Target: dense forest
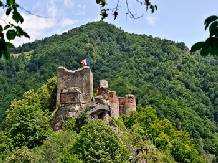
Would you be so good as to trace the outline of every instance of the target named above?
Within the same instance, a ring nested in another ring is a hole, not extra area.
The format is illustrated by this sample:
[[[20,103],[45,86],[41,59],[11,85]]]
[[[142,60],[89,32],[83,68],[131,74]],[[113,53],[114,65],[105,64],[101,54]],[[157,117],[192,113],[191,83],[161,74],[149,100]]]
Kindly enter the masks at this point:
[[[96,159],[102,162],[111,162],[108,160],[115,160],[112,162],[125,162],[131,154],[130,146],[136,148],[150,145],[154,152],[149,155],[140,154],[135,160],[145,158],[163,162],[213,162],[218,162],[218,87],[217,83],[218,61],[216,57],[209,57],[203,58],[197,53],[191,55],[185,44],[145,35],[130,34],[110,24],[101,21],[91,23],[68,31],[60,35],[56,35],[29,43],[24,44],[17,48],[11,50],[12,55],[10,61],[0,60],[0,84],[1,99],[0,112],[1,132],[0,149],[3,154],[0,159],[3,162],[12,162],[18,159],[26,159],[30,162],[58,162],[97,162]],[[84,126],[79,133],[75,128],[75,119],[71,120],[64,131],[56,133],[51,131],[49,122],[55,110],[55,77],[58,65],[74,70],[81,67],[80,61],[87,57],[91,57],[91,66],[94,76],[94,85],[96,89],[99,79],[105,79],[109,81],[109,90],[115,90],[121,96],[130,93],[137,95],[137,111],[132,113],[129,117],[123,116],[114,120],[120,132],[116,133],[104,122],[94,120]],[[106,135],[112,144],[104,143]],[[88,141],[99,136],[98,142]],[[101,151],[97,145],[105,146],[105,150]],[[92,131],[93,136],[88,135]],[[87,148],[92,147],[93,151]]]

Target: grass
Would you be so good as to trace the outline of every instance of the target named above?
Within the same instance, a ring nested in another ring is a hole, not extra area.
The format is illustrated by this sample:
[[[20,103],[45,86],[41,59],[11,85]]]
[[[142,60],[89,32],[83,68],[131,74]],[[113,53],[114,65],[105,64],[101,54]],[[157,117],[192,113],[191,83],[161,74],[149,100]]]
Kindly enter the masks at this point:
[[[31,50],[31,51],[19,53],[15,54],[11,54],[11,56],[14,56],[16,58],[23,53],[28,60],[30,60],[31,54],[32,54],[34,50]]]

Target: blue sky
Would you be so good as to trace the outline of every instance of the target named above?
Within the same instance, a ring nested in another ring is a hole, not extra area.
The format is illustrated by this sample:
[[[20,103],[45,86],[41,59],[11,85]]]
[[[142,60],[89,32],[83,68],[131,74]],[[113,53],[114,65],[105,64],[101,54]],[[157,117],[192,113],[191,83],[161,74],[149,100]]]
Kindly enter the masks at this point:
[[[189,47],[198,41],[202,41],[207,38],[208,34],[204,29],[204,19],[211,15],[218,15],[218,0],[209,0],[205,1],[201,0],[152,0],[151,2],[159,7],[152,15],[150,11],[146,12],[145,7],[141,6],[134,0],[129,0],[129,7],[132,13],[139,15],[144,14],[142,18],[135,20],[126,15],[127,9],[125,3],[126,0],[120,0],[119,14],[117,19],[113,21],[113,15],[109,14],[109,18],[105,20],[110,23],[122,28],[124,31],[132,33],[150,35],[157,37],[169,39],[174,41],[183,42]],[[30,15],[26,12],[21,10],[22,14],[26,21],[21,25],[25,31],[27,31],[31,38],[30,40],[25,38],[17,39],[13,42],[17,46],[25,42],[33,41],[37,39],[39,40],[46,37],[56,34],[60,34],[68,30],[85,24],[89,22],[100,20],[100,6],[96,4],[96,0],[36,0],[32,1],[24,0],[17,0],[18,4],[32,13],[49,18],[41,18],[36,16]],[[115,8],[117,0],[108,0],[109,4],[106,8]]]

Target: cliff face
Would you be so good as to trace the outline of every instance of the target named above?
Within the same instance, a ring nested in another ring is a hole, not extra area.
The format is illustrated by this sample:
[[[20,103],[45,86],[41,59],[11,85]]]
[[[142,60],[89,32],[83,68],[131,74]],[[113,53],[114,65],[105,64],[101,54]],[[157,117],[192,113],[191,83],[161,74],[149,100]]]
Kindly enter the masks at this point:
[[[115,91],[110,91],[108,88],[108,81],[104,80],[100,80],[98,88],[96,97],[93,97],[93,75],[89,66],[85,66],[75,71],[68,70],[63,67],[58,67],[57,94],[57,105],[58,109],[55,114],[51,122],[51,125],[54,130],[60,130],[63,126],[63,122],[67,120],[68,118],[73,116],[78,119],[79,114],[84,111],[88,109],[88,114],[93,118],[99,119],[103,119],[109,121],[110,117],[114,117],[117,118],[123,114],[129,115],[131,111],[136,110],[136,96],[129,94],[118,98]]]

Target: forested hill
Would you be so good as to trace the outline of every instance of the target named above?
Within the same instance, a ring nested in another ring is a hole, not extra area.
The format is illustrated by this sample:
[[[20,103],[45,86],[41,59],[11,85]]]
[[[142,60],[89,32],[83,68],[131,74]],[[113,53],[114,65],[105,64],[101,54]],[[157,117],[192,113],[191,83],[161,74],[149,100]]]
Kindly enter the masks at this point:
[[[91,66],[94,76],[94,86],[97,87],[98,80],[103,79],[109,80],[109,90],[116,90],[119,96],[129,93],[137,95],[137,102],[143,106],[150,106],[156,109],[158,117],[162,119],[166,118],[170,120],[177,129],[187,130],[195,140],[199,146],[203,144],[203,148],[213,154],[218,153],[218,137],[216,133],[218,130],[216,123],[218,122],[218,79],[217,75],[218,71],[218,62],[216,58],[202,58],[198,54],[190,55],[188,49],[184,43],[178,43],[168,40],[145,35],[139,35],[127,33],[113,25],[101,21],[91,23],[68,31],[60,35],[55,35],[45,39],[26,44],[12,51],[14,54],[9,61],[0,60],[0,96],[1,122],[4,117],[5,109],[9,108],[10,101],[16,98],[20,98],[25,91],[32,88],[37,89],[48,79],[56,75],[57,67],[64,66],[69,69],[76,69],[81,67],[80,61],[87,57],[91,57]]]

